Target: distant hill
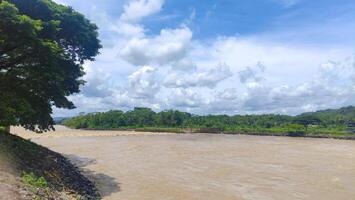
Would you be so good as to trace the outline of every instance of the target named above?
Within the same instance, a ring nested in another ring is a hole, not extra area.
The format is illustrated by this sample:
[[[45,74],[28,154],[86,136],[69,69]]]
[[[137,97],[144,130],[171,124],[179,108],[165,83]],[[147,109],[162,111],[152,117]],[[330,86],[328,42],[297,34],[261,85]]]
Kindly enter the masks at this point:
[[[323,123],[330,124],[355,124],[355,106],[347,106],[349,107],[344,107],[337,109],[330,109],[313,112],[304,113],[298,116],[311,116],[319,118]]]
[[[54,123],[57,124],[61,124],[64,120],[68,119],[68,117],[53,117]]]

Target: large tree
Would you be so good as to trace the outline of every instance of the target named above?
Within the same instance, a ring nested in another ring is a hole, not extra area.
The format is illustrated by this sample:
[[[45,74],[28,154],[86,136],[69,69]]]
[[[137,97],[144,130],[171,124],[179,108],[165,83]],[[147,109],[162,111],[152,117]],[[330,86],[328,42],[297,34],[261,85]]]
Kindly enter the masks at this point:
[[[92,61],[101,47],[98,37],[97,26],[92,23],[81,14],[69,7],[57,4],[49,0],[0,0],[0,124],[4,126],[15,125],[21,125],[28,129],[42,131],[53,129],[53,120],[51,116],[53,106],[60,108],[74,109],[74,104],[66,98],[71,94],[79,92],[79,87],[85,82],[81,79],[84,74],[82,66],[85,61]]]

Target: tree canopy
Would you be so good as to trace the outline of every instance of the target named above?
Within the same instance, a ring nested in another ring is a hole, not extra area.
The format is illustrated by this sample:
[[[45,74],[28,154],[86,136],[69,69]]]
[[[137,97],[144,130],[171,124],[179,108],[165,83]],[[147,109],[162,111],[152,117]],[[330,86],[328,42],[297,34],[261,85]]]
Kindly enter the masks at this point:
[[[125,112],[117,110],[100,113],[92,113],[71,118],[63,121],[63,124],[72,128],[106,129],[127,128],[166,128],[209,129],[216,129],[227,132],[274,132],[278,133],[287,132],[298,132],[302,131],[309,132],[327,132],[331,133],[355,131],[351,124],[355,124],[355,107],[340,108],[342,109],[322,111],[311,113],[307,113],[296,116],[278,115],[273,114],[255,115],[235,115],[231,116],[225,115],[211,115],[201,116],[174,110],[168,110],[160,112],[155,112],[148,108],[136,108],[130,111]]]
[[[53,129],[52,107],[71,109],[75,107],[72,102],[68,100],[67,96],[79,92],[79,86],[85,83],[81,78],[84,74],[82,65],[87,61],[92,61],[101,47],[98,37],[97,26],[92,23],[81,14],[69,7],[57,4],[49,0],[10,0],[0,2],[0,125],[21,125],[28,129],[39,131]]]

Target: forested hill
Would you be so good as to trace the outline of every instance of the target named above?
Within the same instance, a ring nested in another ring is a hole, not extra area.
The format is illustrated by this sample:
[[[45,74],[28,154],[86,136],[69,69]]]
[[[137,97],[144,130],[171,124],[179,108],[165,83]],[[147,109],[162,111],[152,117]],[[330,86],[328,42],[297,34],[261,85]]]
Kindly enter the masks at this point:
[[[318,118],[324,123],[327,124],[335,124],[350,123],[355,121],[355,107],[353,106],[348,106],[350,107],[345,107],[338,109],[330,109],[313,112],[305,113],[298,115],[302,117],[310,116]]]
[[[194,129],[198,130],[205,129],[216,129],[225,132],[264,132],[281,133],[296,132],[323,133],[350,133],[354,132],[355,116],[355,107],[351,106],[338,109],[321,111],[309,113],[305,113],[297,116],[292,116],[271,114],[259,115],[236,115],[232,116],[224,115],[214,115],[200,116],[174,110],[170,110],[159,112],[155,112],[148,108],[134,108],[134,110],[125,112],[118,110],[101,113],[92,113],[71,118],[63,121],[62,124],[72,128],[99,129],[117,129],[164,130],[168,129],[178,131],[184,129]]]

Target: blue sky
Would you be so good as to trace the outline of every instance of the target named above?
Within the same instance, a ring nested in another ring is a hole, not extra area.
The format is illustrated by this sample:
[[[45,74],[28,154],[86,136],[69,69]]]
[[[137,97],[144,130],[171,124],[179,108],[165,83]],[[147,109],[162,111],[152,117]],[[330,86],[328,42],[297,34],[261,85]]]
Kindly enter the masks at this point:
[[[188,20],[193,13],[194,17],[188,25],[194,32],[194,39],[212,39],[219,36],[238,36],[273,33],[274,32],[287,32],[292,31],[298,38],[286,38],[284,39],[298,40],[302,39],[307,42],[317,43],[322,42],[344,42],[344,38],[351,39],[354,43],[354,23],[352,19],[355,17],[353,10],[355,9],[355,3],[351,0],[284,0],[207,0],[200,1],[192,0],[182,0],[176,1],[170,0],[166,0],[162,6],[161,11],[153,14],[142,19],[141,23],[147,27],[147,34],[155,34],[159,33],[161,29],[169,27],[173,28]],[[81,0],[57,0],[73,7],[83,13],[95,22],[99,14],[94,12],[103,12],[109,19],[113,21],[118,19],[129,1],[125,0],[102,0],[98,5],[96,1],[89,0],[86,4]],[[341,25],[352,26],[352,31],[346,27],[340,28]],[[110,33],[103,32],[100,38],[105,39],[105,35]],[[320,27],[327,28],[320,33]],[[307,33],[301,32],[306,29]],[[337,30],[332,30],[332,28],[337,28]]]
[[[92,0],[55,0],[59,3],[71,6],[81,12],[98,25],[102,42],[104,47],[95,62],[85,64],[87,86],[83,87],[81,93],[70,97],[78,107],[71,111],[55,109],[54,116],[70,116],[82,112],[106,111],[112,109],[126,110],[138,106],[150,107],[155,110],[176,109],[202,114],[278,113],[293,114],[320,109],[337,107],[355,104],[355,68],[353,55],[355,44],[355,2],[351,0],[218,0],[103,0],[99,2]]]

